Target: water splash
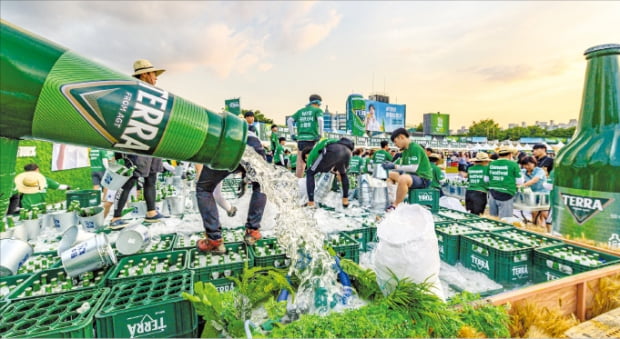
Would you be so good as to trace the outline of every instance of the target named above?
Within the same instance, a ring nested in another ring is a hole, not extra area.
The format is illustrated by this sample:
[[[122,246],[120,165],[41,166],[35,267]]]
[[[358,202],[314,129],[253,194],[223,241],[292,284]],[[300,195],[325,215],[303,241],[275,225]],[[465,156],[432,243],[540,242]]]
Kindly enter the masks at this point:
[[[337,273],[334,267],[334,260],[327,251],[323,249],[325,235],[319,231],[314,215],[314,210],[301,207],[301,202],[297,178],[285,168],[268,163],[251,148],[247,147],[240,163],[246,170],[248,179],[259,182],[262,190],[270,201],[275,204],[278,210],[275,219],[275,225],[274,230],[279,243],[286,249],[286,253],[292,260],[290,272],[296,275],[300,281],[294,305],[299,313],[312,313],[325,314],[341,299],[341,287],[337,282]]]

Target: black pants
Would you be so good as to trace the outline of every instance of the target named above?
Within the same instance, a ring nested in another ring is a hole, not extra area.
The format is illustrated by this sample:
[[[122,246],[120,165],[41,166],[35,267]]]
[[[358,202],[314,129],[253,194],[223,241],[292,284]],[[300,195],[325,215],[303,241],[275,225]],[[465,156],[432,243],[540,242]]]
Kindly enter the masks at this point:
[[[330,172],[333,168],[339,173],[342,181],[342,189],[343,197],[348,197],[349,183],[348,176],[346,175],[346,171],[351,155],[350,150],[343,145],[335,143],[327,146],[327,151],[319,155],[319,156],[309,169],[306,170],[306,187],[309,201],[314,202],[315,180],[314,176],[318,173],[323,173]]]
[[[472,213],[472,214],[481,215],[484,211],[486,207],[487,201],[487,193],[479,191],[471,190],[466,190],[466,200],[465,198],[466,205],[466,209]]]
[[[120,218],[122,215],[122,211],[128,199],[129,194],[134,186],[138,181],[138,176],[132,176],[122,187],[116,194],[115,199],[115,208],[113,218]],[[149,174],[149,176],[144,178],[143,192],[147,207],[147,211],[151,211],[156,210],[155,202],[156,200],[156,192],[157,172]]]

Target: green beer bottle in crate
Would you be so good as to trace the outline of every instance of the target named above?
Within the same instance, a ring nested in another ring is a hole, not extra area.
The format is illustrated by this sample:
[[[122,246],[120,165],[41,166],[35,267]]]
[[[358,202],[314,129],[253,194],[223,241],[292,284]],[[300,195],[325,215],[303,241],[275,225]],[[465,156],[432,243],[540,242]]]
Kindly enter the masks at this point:
[[[598,242],[609,243],[620,234],[620,77],[618,59],[620,52],[620,44],[608,44],[593,47],[585,51],[587,65],[580,117],[575,133],[569,143],[561,149],[555,161],[553,201],[554,229],[565,235],[576,237],[584,236]]]

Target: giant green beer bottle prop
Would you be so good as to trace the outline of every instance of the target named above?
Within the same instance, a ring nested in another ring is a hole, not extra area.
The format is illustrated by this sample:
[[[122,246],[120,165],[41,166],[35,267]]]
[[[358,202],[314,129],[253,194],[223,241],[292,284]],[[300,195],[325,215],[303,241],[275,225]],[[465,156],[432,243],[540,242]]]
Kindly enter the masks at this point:
[[[584,237],[595,241],[608,243],[612,246],[617,246],[620,234],[620,77],[618,59],[620,52],[620,44],[610,44],[592,47],[584,52],[588,61],[579,122],[572,140],[558,154],[554,171],[554,201],[553,206],[554,228],[563,234],[575,237]]]
[[[202,163],[216,169],[233,169],[237,166],[244,151],[247,130],[245,121],[230,114],[221,115],[210,111],[166,91],[97,64],[64,48],[1,20],[0,37],[0,136],[13,139],[33,138],[108,149],[112,150]]]

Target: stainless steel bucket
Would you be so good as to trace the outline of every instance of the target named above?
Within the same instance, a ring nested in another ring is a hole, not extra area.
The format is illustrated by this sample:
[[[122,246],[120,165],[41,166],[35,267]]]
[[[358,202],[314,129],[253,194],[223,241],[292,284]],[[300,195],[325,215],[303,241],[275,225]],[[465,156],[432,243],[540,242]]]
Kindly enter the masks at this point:
[[[62,252],[61,259],[63,267],[70,277],[75,277],[83,273],[96,270],[103,267],[116,264],[117,259],[109,243],[106,235],[101,233]]]
[[[32,248],[26,241],[17,239],[0,239],[0,276],[6,276],[15,275],[20,267],[23,265],[33,252]]]
[[[150,232],[148,228],[143,225],[139,224],[137,225],[131,226],[124,229],[120,232],[116,241],[116,247],[119,252],[125,255],[135,254],[147,246],[150,242]]]

